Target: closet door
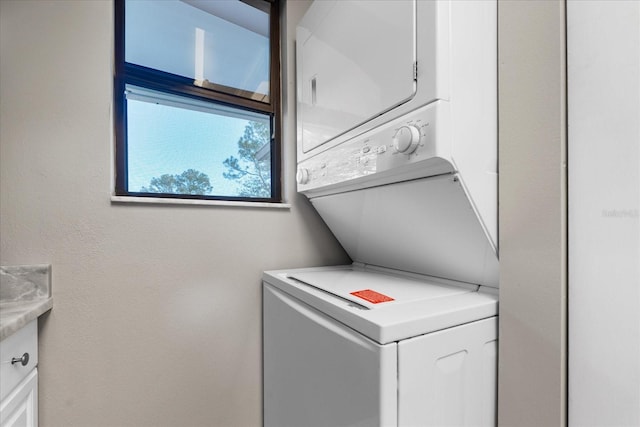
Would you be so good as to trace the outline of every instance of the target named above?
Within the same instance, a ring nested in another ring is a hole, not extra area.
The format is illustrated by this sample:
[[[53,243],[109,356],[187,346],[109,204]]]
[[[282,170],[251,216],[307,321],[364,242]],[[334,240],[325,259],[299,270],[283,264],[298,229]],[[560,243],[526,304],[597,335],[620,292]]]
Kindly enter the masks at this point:
[[[568,411],[570,427],[601,426],[640,426],[640,1],[583,2],[567,1],[568,143],[568,232],[569,288]]]

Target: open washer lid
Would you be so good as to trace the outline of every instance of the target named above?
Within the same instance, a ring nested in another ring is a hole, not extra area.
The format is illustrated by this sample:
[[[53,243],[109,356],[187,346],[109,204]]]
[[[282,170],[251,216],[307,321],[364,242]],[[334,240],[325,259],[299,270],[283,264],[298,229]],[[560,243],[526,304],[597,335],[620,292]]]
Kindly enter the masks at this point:
[[[454,286],[434,278],[403,277],[367,267],[353,266],[338,266],[306,269],[265,272],[263,277],[265,282],[320,311],[377,342],[384,344],[453,327],[497,315],[497,295],[490,292],[478,291],[478,286]]]

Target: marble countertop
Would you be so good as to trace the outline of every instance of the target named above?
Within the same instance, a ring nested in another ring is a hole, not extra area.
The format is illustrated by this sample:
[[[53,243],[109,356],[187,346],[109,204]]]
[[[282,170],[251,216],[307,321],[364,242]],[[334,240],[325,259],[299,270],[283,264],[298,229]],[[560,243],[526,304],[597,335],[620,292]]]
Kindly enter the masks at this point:
[[[24,303],[0,303],[0,342],[19,330],[30,322],[49,310],[53,307],[53,298],[47,298],[46,300]]]
[[[0,266],[0,341],[11,335],[53,307],[53,300],[51,296],[51,267],[47,265],[34,265],[30,266]]]

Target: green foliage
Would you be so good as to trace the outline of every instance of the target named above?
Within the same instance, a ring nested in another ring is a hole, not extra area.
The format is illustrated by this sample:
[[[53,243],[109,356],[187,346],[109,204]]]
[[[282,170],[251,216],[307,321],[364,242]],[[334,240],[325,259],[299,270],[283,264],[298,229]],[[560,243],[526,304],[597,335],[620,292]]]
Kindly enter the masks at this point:
[[[191,169],[189,169],[178,175],[164,174],[159,177],[152,178],[148,187],[141,187],[140,192],[156,193],[179,194],[201,195],[210,194],[213,188],[210,183],[209,177],[204,173]]]
[[[239,195],[243,197],[263,197],[267,198],[271,196],[271,189],[270,156],[266,156],[263,160],[257,157],[258,151],[266,144],[270,144],[270,129],[268,124],[254,121],[248,123],[245,127],[243,136],[238,140],[238,157],[231,156],[222,162],[227,169],[223,174],[224,178],[232,180],[237,180],[243,185]]]

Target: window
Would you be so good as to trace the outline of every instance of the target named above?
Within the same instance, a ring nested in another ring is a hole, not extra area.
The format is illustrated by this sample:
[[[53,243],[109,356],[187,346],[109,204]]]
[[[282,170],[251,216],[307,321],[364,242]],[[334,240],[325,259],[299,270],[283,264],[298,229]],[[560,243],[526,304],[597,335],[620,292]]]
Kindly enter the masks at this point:
[[[115,106],[116,172],[115,195],[124,196],[275,202],[281,202],[279,94],[280,90],[278,0],[115,0],[115,69],[114,90]]]

